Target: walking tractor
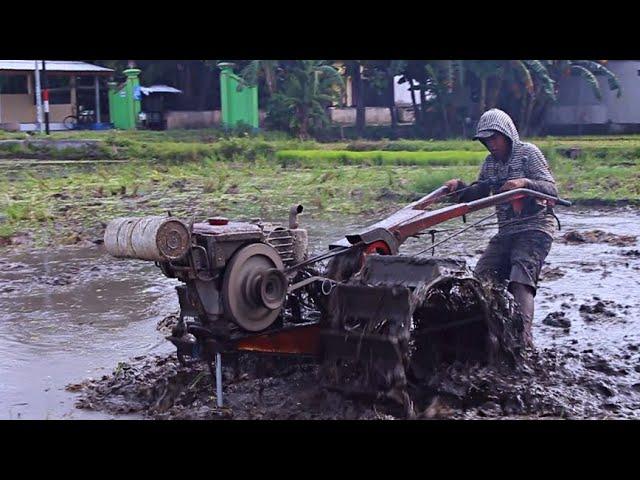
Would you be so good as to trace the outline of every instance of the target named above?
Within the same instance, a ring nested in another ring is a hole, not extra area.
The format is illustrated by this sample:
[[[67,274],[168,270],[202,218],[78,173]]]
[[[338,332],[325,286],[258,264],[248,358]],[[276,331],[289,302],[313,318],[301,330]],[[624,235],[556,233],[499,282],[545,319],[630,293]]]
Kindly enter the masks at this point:
[[[321,379],[326,386],[346,392],[370,394],[399,402],[409,414],[412,408],[407,389],[413,379],[424,378],[436,365],[456,360],[487,362],[505,345],[505,322],[517,322],[517,309],[507,297],[503,306],[488,305],[487,288],[471,273],[463,260],[433,256],[400,255],[400,248],[409,237],[432,233],[432,243],[425,252],[488,219],[491,215],[471,224],[433,244],[433,227],[443,222],[503,203],[510,203],[516,213],[525,201],[536,201],[547,214],[556,205],[570,206],[570,202],[528,189],[516,189],[471,202],[453,204],[429,210],[430,206],[452,194],[443,186],[383,220],[330,244],[327,251],[309,259],[307,231],[298,225],[298,215],[304,210],[300,204],[290,210],[288,226],[263,222],[237,222],[216,216],[199,223],[188,223],[173,216],[161,217],[116,218],[107,225],[104,241],[107,252],[116,257],[154,261],[164,275],[182,282],[176,287],[180,308],[179,319],[168,338],[176,347],[179,360],[183,363],[187,357],[207,362],[216,378],[218,406],[222,406],[221,356],[241,352],[314,357],[321,365]],[[501,322],[494,319],[502,311]]]

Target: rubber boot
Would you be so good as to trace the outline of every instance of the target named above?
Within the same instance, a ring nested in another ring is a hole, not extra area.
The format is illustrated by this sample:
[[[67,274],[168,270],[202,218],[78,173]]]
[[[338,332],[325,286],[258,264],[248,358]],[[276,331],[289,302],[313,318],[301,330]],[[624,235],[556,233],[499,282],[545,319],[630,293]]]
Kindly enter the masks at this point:
[[[534,314],[534,291],[532,287],[518,282],[510,282],[509,289],[519,306],[523,320],[523,341],[526,346],[533,346],[532,326]]]

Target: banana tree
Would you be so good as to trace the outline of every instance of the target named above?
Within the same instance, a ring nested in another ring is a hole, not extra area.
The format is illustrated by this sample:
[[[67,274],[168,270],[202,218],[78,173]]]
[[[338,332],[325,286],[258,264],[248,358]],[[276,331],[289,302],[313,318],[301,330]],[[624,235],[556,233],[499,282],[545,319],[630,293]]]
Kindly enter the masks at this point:
[[[549,72],[549,76],[554,80],[554,96],[546,94],[539,96],[527,123],[529,127],[537,130],[542,126],[547,108],[557,99],[555,97],[558,93],[561,79],[572,76],[576,76],[584,79],[591,88],[594,95],[598,100],[602,100],[602,92],[598,76],[604,77],[610,90],[615,91],[618,98],[622,95],[622,88],[616,75],[605,66],[606,60],[595,61],[593,60],[542,60],[541,62]]]
[[[608,69],[605,65],[606,61],[583,60],[547,60],[547,64],[554,78],[559,81],[562,77],[577,76],[582,77],[592,89],[594,95],[598,100],[602,100],[602,92],[598,81],[597,76],[602,76],[606,78],[610,91],[617,90],[618,99],[622,94],[622,88],[615,74]]]
[[[539,60],[511,60],[506,63],[504,82],[509,86],[505,89],[501,84],[503,103],[514,105],[514,112],[519,111],[517,122],[520,126],[521,132],[525,135],[529,133],[531,116],[535,105],[541,100],[548,99],[555,102],[556,94],[555,82],[551,77],[544,63]],[[505,98],[505,91],[507,96],[511,98]]]
[[[478,116],[482,114],[486,109],[487,105],[487,91],[490,80],[495,80],[494,83],[501,84],[504,73],[504,66],[503,61],[495,60],[471,60],[465,62],[467,71],[476,78],[479,84]],[[492,108],[495,101],[495,96],[492,96]]]
[[[286,69],[281,90],[274,94],[274,100],[290,112],[289,127],[303,139],[309,138],[309,128],[328,124],[326,109],[332,102],[339,100],[344,88],[344,82],[339,72],[325,60],[301,60],[294,62],[292,66]]]
[[[250,85],[257,85],[258,81],[261,76],[264,78],[267,90],[271,96],[277,92],[278,77],[278,71],[281,61],[277,60],[250,60],[240,73],[240,76]]]
[[[477,112],[478,116],[488,109],[496,107],[503,108],[511,114],[525,134],[528,130],[534,106],[541,99],[555,100],[555,83],[543,61],[537,60],[482,60],[480,61],[465,61],[461,63],[477,86],[478,91]]]

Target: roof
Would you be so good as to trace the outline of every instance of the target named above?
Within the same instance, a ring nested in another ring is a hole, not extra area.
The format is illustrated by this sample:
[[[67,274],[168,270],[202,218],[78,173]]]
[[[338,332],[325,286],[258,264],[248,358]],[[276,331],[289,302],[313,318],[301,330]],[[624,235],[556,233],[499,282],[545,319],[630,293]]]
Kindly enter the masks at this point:
[[[64,61],[46,60],[46,68],[47,72],[72,72],[81,73],[110,74],[115,70],[80,61]],[[35,71],[35,60],[0,60],[0,71]],[[39,64],[40,70],[42,67],[42,62],[40,59]]]
[[[149,87],[139,87],[143,94],[148,95],[152,93],[182,93],[182,91],[170,86],[164,85],[153,85]]]

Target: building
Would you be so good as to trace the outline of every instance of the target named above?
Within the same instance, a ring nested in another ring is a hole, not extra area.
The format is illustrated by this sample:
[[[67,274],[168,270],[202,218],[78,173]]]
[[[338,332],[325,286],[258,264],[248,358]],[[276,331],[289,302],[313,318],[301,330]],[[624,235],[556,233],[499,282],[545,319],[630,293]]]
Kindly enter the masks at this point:
[[[370,85],[368,81],[363,82],[365,90],[364,98],[365,102],[365,125],[391,125],[391,118],[390,105],[394,105],[395,111],[399,124],[412,124],[414,120],[413,104],[408,83],[400,83],[401,76],[395,76],[392,85],[381,91]],[[332,122],[339,125],[351,126],[356,124],[357,89],[351,77],[347,75],[345,83],[344,103],[342,107],[330,107],[329,112]],[[416,105],[420,104],[419,95],[415,95]]]
[[[621,86],[622,96],[618,98],[617,91],[610,91],[605,77],[597,76],[602,96],[602,100],[597,99],[591,87],[582,77],[572,76],[562,79],[559,86],[559,93],[557,103],[549,107],[546,118],[547,128],[547,133],[556,134],[580,134],[640,132],[640,60],[625,60],[623,61],[609,61],[606,65],[617,77]]]
[[[101,96],[100,77],[111,77],[115,72],[111,69],[79,61],[46,61],[46,73],[48,82],[50,111],[49,118],[51,130],[65,129],[63,122],[66,117],[77,114],[80,106],[93,110],[98,114],[97,121],[102,121],[108,117],[108,110],[101,107],[106,97],[106,88],[102,89],[105,95]],[[36,84],[36,60],[0,60],[0,128],[29,131],[37,129]],[[38,61],[41,72],[42,79],[42,61]]]
[[[597,76],[602,94],[601,101],[596,97],[591,86],[582,76],[570,76],[560,80],[559,91],[557,102],[548,106],[545,116],[545,134],[601,134],[634,133],[640,132],[640,60],[609,60],[605,66],[617,76],[622,90],[622,96],[618,98],[617,91],[611,91],[604,76]],[[395,76],[392,88],[379,93],[365,82],[365,117],[367,125],[390,125],[391,117],[388,105],[394,104],[399,123],[414,123],[412,98],[408,83],[399,83],[401,76]],[[356,102],[357,94],[353,80],[349,76],[346,80],[346,91],[343,108],[334,107],[330,108],[331,119],[334,123],[342,125],[354,125],[356,121]],[[468,88],[459,92],[454,104],[461,106],[468,102],[470,93]],[[414,99],[418,106],[421,102],[420,97],[416,92]]]

